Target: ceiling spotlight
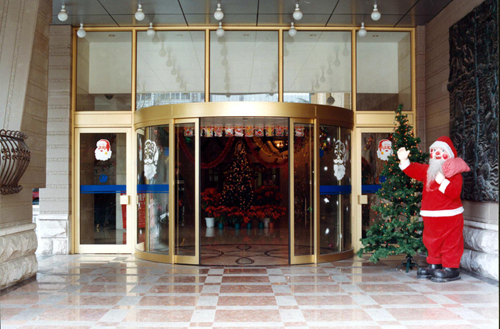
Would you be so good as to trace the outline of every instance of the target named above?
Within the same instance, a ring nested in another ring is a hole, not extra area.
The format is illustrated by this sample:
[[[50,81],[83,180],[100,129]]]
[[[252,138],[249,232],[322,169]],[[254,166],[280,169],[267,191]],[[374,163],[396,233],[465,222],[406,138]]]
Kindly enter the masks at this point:
[[[138,8],[135,14],[135,16],[136,20],[141,21],[145,18],[145,15],[142,9],[142,5],[140,4],[138,4]]]
[[[62,3],[61,10],[58,15],[58,19],[61,21],[66,21],[68,19],[68,15],[66,11],[64,3],[63,5]]]
[[[359,37],[363,37],[366,36],[367,32],[364,25],[364,22],[362,22],[360,30],[358,31],[358,35]]]
[[[217,8],[214,14],[214,18],[219,21],[223,20],[224,14],[221,8],[221,5],[220,1],[218,1]]]
[[[77,36],[80,38],[84,38],[86,36],[86,32],[83,27],[83,22],[82,24],[81,22],[80,27],[77,31]]]
[[[296,3],[295,7],[296,7],[294,12],[293,14],[293,18],[297,21],[301,19],[302,19],[303,15],[303,14],[300,10],[299,5],[299,1],[297,0]]]
[[[378,10],[376,2],[374,5],[373,12],[372,11],[371,16],[372,20],[377,21],[381,18],[381,14]]]
[[[289,31],[289,33],[288,31],[290,37],[294,37],[296,35],[297,31],[294,26],[294,22],[291,22],[291,27]]]
[[[154,37],[155,35],[155,31],[153,27],[153,23],[150,23],[150,25],[147,31],[147,35],[151,37]]]
[[[217,36],[220,37],[224,36],[224,30],[222,26],[222,22],[219,22],[219,26],[216,32]]]

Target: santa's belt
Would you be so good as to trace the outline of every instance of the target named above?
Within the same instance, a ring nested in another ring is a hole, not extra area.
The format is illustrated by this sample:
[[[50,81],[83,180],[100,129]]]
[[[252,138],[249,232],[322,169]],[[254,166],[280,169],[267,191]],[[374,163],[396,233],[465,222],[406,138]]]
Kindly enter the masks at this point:
[[[448,210],[422,210],[420,211],[420,215],[424,217],[447,217],[454,216],[460,214],[464,212],[464,208],[463,207],[459,207],[459,208]]]

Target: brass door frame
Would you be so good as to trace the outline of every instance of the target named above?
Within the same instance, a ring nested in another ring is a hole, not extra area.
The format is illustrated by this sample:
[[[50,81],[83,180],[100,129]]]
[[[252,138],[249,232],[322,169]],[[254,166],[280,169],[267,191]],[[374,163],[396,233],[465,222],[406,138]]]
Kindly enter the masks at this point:
[[[200,184],[200,118],[191,118],[189,119],[175,119],[171,130],[170,131],[170,137],[173,133],[175,137],[169,140],[174,144],[172,151],[174,155],[173,161],[170,164],[170,173],[174,176],[173,181],[173,193],[169,193],[172,201],[172,206],[175,210],[175,195],[177,187],[175,176],[176,151],[175,134],[176,124],[190,123],[194,124],[195,134],[195,200],[194,198],[195,206],[195,256],[177,255],[175,253],[175,240],[177,231],[175,227],[175,211],[174,213],[174,217],[171,217],[170,224],[170,228],[172,228],[169,233],[170,237],[171,254],[173,255],[172,262],[181,264],[200,265]]]
[[[318,154],[317,146],[318,142],[317,138],[317,131],[316,124],[314,119],[306,119],[290,118],[289,123],[289,193],[290,197],[289,202],[289,224],[290,228],[289,247],[289,265],[313,263],[317,262],[318,234],[318,227],[317,223],[318,219],[318,213],[317,200],[319,188],[317,174],[318,163],[317,158]],[[313,238],[312,242],[314,251],[312,255],[307,255],[295,256],[295,206],[294,202],[295,198],[295,186],[294,167],[295,163],[294,134],[294,124],[313,124],[314,144],[314,165],[311,169],[315,171],[312,184],[314,201],[311,203],[313,206],[313,226],[312,230]]]
[[[132,137],[132,128],[75,128],[75,145],[74,160],[76,172],[72,179],[74,188],[75,202],[74,201],[76,211],[73,213],[75,220],[72,228],[73,242],[73,247],[74,253],[131,253],[135,244],[135,237],[137,233],[135,216],[130,215],[133,209],[134,209],[131,196],[134,194],[135,186],[131,172],[134,167],[132,163],[133,157],[131,150],[133,146]],[[80,244],[80,179],[81,176],[80,171],[80,151],[79,147],[81,144],[80,135],[86,133],[126,133],[126,139],[127,150],[126,159],[126,184],[128,203],[126,208],[127,212],[126,228],[127,243],[123,245],[106,245],[102,244],[88,245],[84,245]]]

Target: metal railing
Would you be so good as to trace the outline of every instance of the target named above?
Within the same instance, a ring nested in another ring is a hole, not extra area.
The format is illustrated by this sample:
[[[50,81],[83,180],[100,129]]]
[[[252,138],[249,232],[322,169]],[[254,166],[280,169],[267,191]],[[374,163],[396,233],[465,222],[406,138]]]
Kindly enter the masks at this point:
[[[28,138],[28,136],[21,132],[1,129],[0,132],[0,194],[5,195],[18,193],[22,190],[22,186],[18,185],[19,181],[29,165],[31,155],[28,147],[24,140]]]

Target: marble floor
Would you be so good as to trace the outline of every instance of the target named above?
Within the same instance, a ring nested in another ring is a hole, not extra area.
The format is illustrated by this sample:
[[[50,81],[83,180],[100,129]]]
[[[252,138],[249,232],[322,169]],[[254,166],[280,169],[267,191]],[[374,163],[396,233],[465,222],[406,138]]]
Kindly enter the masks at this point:
[[[224,267],[220,266],[178,266],[142,261],[130,255],[64,255],[40,257],[37,277],[0,291],[1,329],[21,328],[251,328],[416,328],[499,328],[499,287],[464,274],[461,281],[441,284],[425,280],[416,280],[414,270],[407,274],[402,270],[396,270],[401,260],[393,259],[374,264],[359,258],[324,264],[301,266]]]

